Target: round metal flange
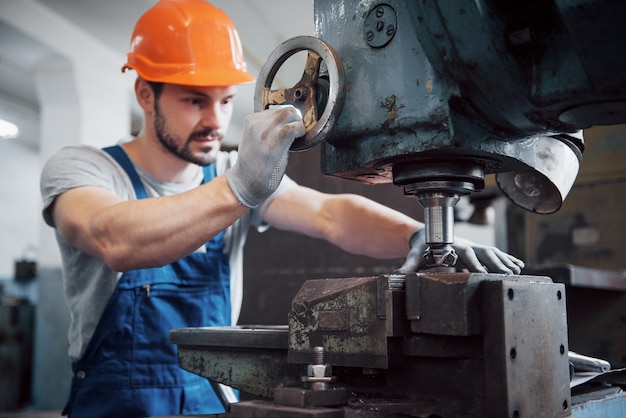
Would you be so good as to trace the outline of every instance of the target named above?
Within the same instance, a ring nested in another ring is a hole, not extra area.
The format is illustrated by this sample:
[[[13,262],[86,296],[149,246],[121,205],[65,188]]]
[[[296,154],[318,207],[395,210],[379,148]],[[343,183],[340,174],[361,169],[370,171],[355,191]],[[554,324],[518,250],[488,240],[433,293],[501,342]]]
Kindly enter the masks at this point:
[[[308,149],[323,141],[334,125],[341,112],[345,95],[345,72],[342,61],[336,51],[328,44],[317,38],[309,36],[300,36],[289,39],[277,47],[270,55],[261,69],[257,80],[254,99],[254,111],[258,112],[276,105],[291,105],[300,110],[306,129],[306,135],[295,140],[291,147],[292,152]],[[284,63],[292,56],[301,51],[309,51],[301,79],[292,87],[284,89],[271,90],[272,84],[277,73]],[[328,73],[328,78],[320,77],[320,69],[323,61]]]
[[[404,190],[405,195],[415,195],[419,197],[422,196],[427,196],[433,192],[442,192],[451,196],[468,194],[477,190],[474,183],[469,181],[440,181],[434,180],[432,181],[421,181],[405,185]]]
[[[408,185],[412,184],[423,183],[427,186],[430,183],[439,183],[444,184],[450,182],[468,182],[474,185],[471,191],[484,189],[484,185],[485,171],[483,166],[476,162],[467,160],[465,161],[458,159],[454,161],[446,160],[422,159],[413,161],[406,163],[399,163],[393,166],[393,180],[395,185]]]
[[[387,4],[377,4],[369,12],[364,23],[364,37],[368,45],[373,48],[380,48],[388,44],[393,38],[397,30],[397,16],[394,8]]]

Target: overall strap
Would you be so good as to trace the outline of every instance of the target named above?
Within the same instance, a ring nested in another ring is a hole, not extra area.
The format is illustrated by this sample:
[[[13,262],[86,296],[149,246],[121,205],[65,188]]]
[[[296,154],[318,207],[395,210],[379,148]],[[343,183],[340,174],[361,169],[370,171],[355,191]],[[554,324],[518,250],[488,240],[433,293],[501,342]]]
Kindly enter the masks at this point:
[[[139,175],[130,159],[122,147],[118,145],[107,147],[102,149],[115,159],[125,171],[129,177],[133,186],[137,199],[143,199],[148,197]],[[224,247],[223,236],[224,238],[224,231],[220,231],[215,237],[205,244],[205,248],[222,251]],[[203,167],[203,171],[204,177],[202,183],[208,182],[217,176],[216,169],[216,163],[211,164]]]
[[[203,167],[204,175],[203,184],[208,182],[217,176],[216,169],[216,165],[217,164],[213,163],[211,164]]]
[[[137,199],[142,199],[147,197],[144,187],[137,172],[128,156],[121,146],[117,145],[103,148],[102,150],[106,152],[119,163],[128,175],[134,188]],[[206,183],[216,177],[216,164],[210,164],[210,165],[203,167],[204,175],[203,183]]]
[[[213,250],[221,252],[223,251],[225,245],[224,240],[225,231],[220,231],[218,234],[205,244],[205,247],[209,250]],[[216,169],[216,163],[211,164],[203,167],[204,177],[202,182],[203,184],[209,182],[217,176]]]
[[[133,186],[137,199],[143,199],[147,197],[147,194],[138,174],[128,156],[121,146],[117,145],[108,147],[102,149],[113,157],[122,167],[125,170],[129,177]]]

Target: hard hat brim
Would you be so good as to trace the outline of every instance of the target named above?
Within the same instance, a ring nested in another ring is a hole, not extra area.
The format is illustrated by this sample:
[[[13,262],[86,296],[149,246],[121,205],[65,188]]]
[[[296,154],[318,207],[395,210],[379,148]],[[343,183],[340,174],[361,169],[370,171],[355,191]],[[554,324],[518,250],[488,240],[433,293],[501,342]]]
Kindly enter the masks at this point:
[[[204,71],[190,71],[186,68],[181,68],[177,71],[170,68],[169,74],[159,73],[150,73],[140,70],[127,62],[121,69],[122,72],[131,69],[135,70],[141,77],[148,81],[182,85],[197,86],[226,86],[244,84],[254,82],[255,78],[246,70]]]

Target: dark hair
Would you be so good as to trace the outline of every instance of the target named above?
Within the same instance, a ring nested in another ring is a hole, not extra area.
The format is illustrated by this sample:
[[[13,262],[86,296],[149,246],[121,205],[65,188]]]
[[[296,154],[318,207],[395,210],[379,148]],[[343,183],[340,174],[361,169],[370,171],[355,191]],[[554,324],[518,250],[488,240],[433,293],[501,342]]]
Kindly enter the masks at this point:
[[[158,100],[162,92],[164,85],[164,83],[160,82],[146,81],[151,88],[155,97],[155,101],[159,101]]]

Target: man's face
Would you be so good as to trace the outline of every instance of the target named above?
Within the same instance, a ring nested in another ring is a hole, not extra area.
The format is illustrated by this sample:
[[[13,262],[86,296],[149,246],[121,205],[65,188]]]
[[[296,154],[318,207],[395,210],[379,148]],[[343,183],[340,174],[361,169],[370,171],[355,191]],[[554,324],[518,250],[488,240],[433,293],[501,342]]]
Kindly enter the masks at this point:
[[[154,106],[154,129],[161,144],[170,152],[182,159],[191,163],[204,166],[214,162],[231,119],[233,110],[233,100],[236,93],[236,87],[232,86],[224,87],[200,87],[165,84],[161,94]]]

